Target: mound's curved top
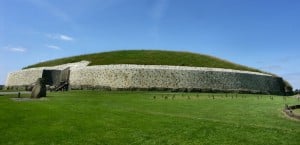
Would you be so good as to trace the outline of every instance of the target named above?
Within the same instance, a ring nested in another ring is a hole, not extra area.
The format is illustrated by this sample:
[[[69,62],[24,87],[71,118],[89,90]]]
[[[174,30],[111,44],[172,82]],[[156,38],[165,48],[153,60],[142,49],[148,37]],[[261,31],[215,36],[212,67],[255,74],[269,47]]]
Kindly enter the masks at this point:
[[[116,51],[106,52],[91,54],[69,57],[43,62],[25,67],[24,69],[37,67],[54,66],[68,63],[77,62],[84,60],[91,62],[89,65],[98,65],[121,64],[128,64],[149,65],[160,65],[183,66],[203,67],[216,68],[222,68],[229,69],[250,71],[257,72],[262,72],[256,69],[244,66],[220,59],[212,56],[194,53],[186,52],[167,51],[153,50],[123,50],[121,51]]]

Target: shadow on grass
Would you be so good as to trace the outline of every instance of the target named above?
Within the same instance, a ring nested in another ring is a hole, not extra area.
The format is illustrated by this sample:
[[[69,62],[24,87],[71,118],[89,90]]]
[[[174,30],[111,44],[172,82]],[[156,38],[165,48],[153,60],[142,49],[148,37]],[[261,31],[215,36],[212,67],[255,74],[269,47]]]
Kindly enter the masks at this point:
[[[27,101],[45,101],[49,100],[49,99],[45,97],[39,98],[31,98],[25,97],[27,98],[10,98],[11,100],[20,102]]]

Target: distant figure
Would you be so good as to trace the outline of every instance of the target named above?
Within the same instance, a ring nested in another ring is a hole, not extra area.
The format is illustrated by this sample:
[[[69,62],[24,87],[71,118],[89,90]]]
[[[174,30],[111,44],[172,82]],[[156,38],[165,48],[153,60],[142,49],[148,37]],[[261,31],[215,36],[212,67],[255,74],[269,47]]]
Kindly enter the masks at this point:
[[[32,98],[37,98],[46,97],[46,87],[44,79],[40,78],[38,78],[35,85],[32,90],[31,97]]]

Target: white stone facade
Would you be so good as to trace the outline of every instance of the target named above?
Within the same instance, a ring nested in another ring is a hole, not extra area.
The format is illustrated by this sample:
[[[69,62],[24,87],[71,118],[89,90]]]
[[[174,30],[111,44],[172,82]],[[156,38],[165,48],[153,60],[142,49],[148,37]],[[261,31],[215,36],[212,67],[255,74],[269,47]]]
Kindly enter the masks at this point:
[[[71,89],[97,89],[101,88],[118,89],[146,89],[188,90],[203,91],[207,90],[228,91],[241,91],[252,92],[275,93],[281,93],[283,90],[283,83],[282,79],[268,74],[253,72],[232,70],[228,69],[212,68],[196,67],[174,66],[143,65],[129,65],[125,64],[119,65],[110,65],[88,66],[88,62],[84,61],[81,62],[62,65],[53,67],[35,68],[23,70],[16,72],[10,73],[6,85],[7,87],[12,86],[17,86],[28,85],[34,82],[37,78],[41,77],[43,69],[63,69],[70,66],[70,75],[69,82]]]
[[[42,74],[44,69],[53,70],[53,69],[58,70],[62,70],[69,67],[72,68],[76,68],[85,67],[90,63],[87,61],[80,61],[82,62],[75,63],[71,63],[57,66],[51,67],[43,67],[27,69],[14,72],[10,73],[7,78],[5,86],[7,87],[18,86],[24,86],[31,85],[35,83],[37,79],[42,77]]]

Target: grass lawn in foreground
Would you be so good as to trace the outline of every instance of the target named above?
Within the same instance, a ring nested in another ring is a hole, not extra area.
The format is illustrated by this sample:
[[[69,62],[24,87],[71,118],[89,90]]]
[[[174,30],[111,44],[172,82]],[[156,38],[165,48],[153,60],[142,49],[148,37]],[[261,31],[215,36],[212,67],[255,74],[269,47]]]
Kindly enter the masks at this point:
[[[273,144],[292,145],[300,145],[300,122],[286,117],[282,112],[282,110],[285,104],[293,105],[300,103],[294,98],[290,98],[284,99],[280,96],[274,96],[272,100],[269,95],[247,95],[241,94],[237,95],[233,94],[213,94],[146,92],[112,92],[90,91],[72,91],[68,92],[48,93],[48,100],[16,102],[10,99],[14,95],[8,95],[0,96],[0,144],[6,145],[27,144],[45,145],[50,144],[67,144],[71,145],[82,144],[90,145],[95,144],[104,144],[113,145],[128,144],[132,145],[137,144],[175,144],[179,145],[186,144],[192,144],[199,145],[203,144],[220,145],[232,145],[236,144],[263,145]]]

